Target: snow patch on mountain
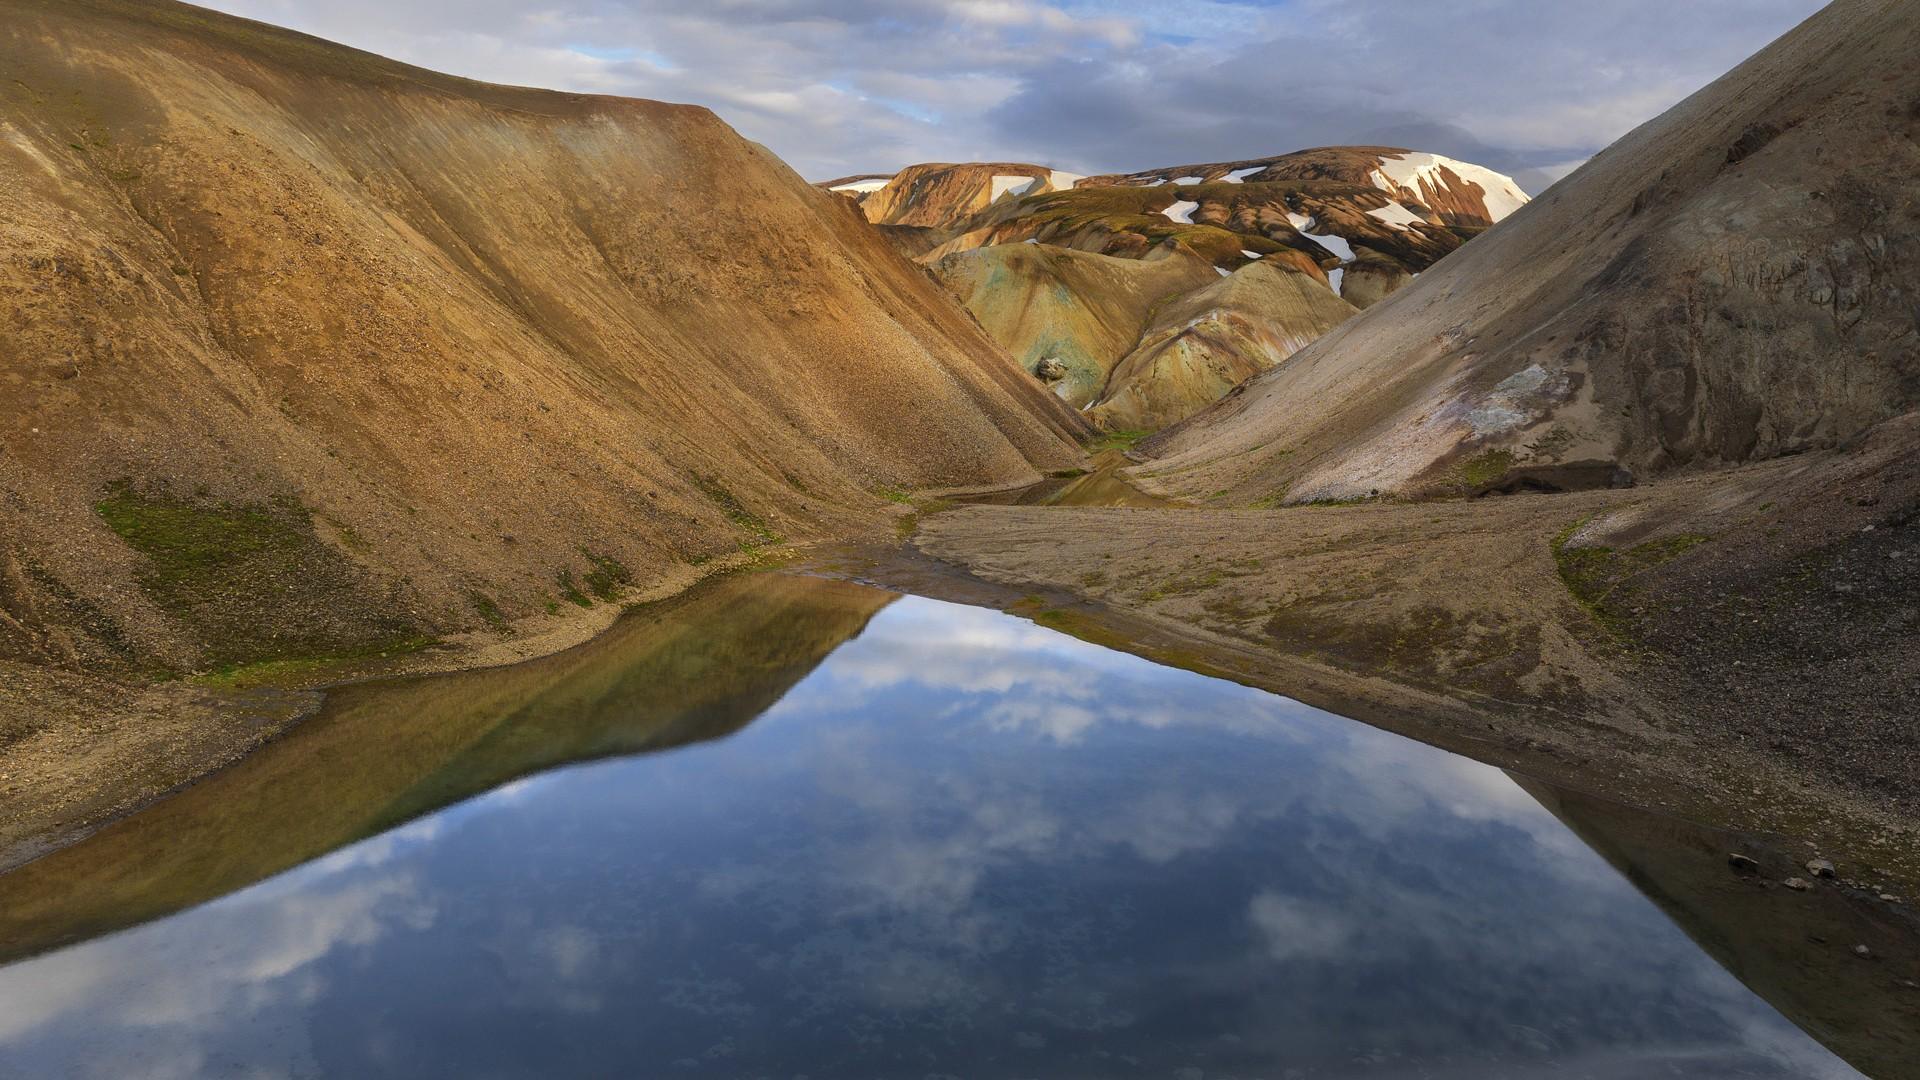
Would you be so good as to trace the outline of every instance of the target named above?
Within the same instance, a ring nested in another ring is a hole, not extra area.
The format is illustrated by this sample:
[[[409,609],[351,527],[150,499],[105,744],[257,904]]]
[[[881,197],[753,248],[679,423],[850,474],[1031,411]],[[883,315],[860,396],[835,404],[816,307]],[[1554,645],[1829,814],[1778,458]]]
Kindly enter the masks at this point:
[[[1191,214],[1200,204],[1196,201],[1189,201],[1181,200],[1175,202],[1160,212],[1173,222],[1185,224],[1193,224]]]
[[[1010,192],[1020,196],[1027,195],[1043,183],[1042,178],[1019,175],[995,175],[992,179],[990,201],[997,201]]]
[[[854,192],[864,194],[868,194],[879,190],[891,182],[891,177],[865,179],[835,186],[829,189],[835,192]]]
[[[1402,156],[1385,158],[1373,175],[1374,185],[1390,193],[1396,192],[1396,185],[1416,193],[1423,193],[1422,180],[1433,190],[1442,190],[1448,185],[1441,173],[1443,169],[1480,187],[1490,218],[1497,223],[1530,201],[1512,179],[1484,167],[1434,154],[1410,153]]]
[[[1416,214],[1397,201],[1390,201],[1386,206],[1368,211],[1369,216],[1375,217],[1393,227],[1404,229],[1417,222],[1425,222],[1424,218]]]
[[[1347,238],[1331,234],[1318,234],[1299,228],[1300,233],[1335,255],[1345,263],[1353,262],[1357,256]]]

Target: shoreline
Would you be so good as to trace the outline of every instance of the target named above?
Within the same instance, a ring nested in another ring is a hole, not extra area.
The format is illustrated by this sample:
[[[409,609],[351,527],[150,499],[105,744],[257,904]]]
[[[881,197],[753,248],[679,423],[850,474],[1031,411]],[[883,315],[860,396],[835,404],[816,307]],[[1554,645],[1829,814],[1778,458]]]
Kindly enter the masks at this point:
[[[1834,860],[1864,888],[1888,885],[1907,895],[1920,886],[1920,841],[1907,821],[1848,792],[1791,790],[1821,814],[1816,820],[1794,818],[1749,796],[1727,777],[1767,776],[1770,783],[1791,785],[1794,779],[1737,756],[1717,756],[1700,740],[1635,724],[1609,728],[1580,716],[1593,701],[1514,700],[1466,686],[1425,687],[1388,668],[1366,671],[1264,646],[1173,611],[1133,603],[1046,572],[1046,560],[999,564],[976,549],[984,536],[1016,550],[1037,525],[1051,548],[1060,545],[1065,514],[1181,515],[1184,524],[1205,532],[1215,511],[1189,507],[1162,511],[1042,509],[976,504],[951,508],[935,504],[912,537],[892,542],[823,541],[789,547],[777,557],[778,571],[823,576],[1009,612],[1045,627],[1154,661],[1255,687],[1557,787],[1714,829],[1767,836]],[[632,608],[679,596],[710,578],[753,570],[768,561],[742,555],[684,571],[591,609],[521,620],[532,632],[502,638],[489,632],[464,635],[435,648],[309,681],[224,691],[191,684],[131,686],[96,677],[66,676],[94,694],[122,692],[133,696],[120,721],[172,707],[178,724],[212,721],[213,730],[176,757],[181,774],[170,783],[141,785],[138,776],[69,812],[71,792],[57,789],[41,805],[37,829],[0,823],[0,874],[60,850],[232,767],[318,714],[331,691],[358,683],[505,667],[553,655],[596,639]],[[10,805],[22,806],[11,755],[0,773]],[[1010,515],[1017,519],[977,528],[982,515]],[[1321,515],[1330,511],[1301,508],[1279,513]],[[1556,510],[1571,503],[1567,496],[1549,496]],[[60,777],[49,773],[42,787],[58,788]],[[1110,529],[1082,529],[1078,535],[1108,535]]]
[[[226,687],[194,679],[148,683],[0,660],[0,708],[58,712],[74,718],[73,723],[43,731],[0,753],[0,875],[79,842],[235,766],[318,715],[332,691],[362,683],[508,667],[564,652],[600,637],[630,609],[676,597],[717,576],[748,571],[768,561],[789,561],[818,542],[790,546],[778,555],[729,555],[698,567],[684,566],[611,602],[517,620],[504,637],[496,630],[451,636],[426,649],[375,660],[346,663],[306,675]]]

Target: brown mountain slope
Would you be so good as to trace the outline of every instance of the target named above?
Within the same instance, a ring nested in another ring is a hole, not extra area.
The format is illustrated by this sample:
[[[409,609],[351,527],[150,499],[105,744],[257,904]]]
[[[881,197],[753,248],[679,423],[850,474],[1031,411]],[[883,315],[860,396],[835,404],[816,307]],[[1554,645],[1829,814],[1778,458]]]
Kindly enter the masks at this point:
[[[436,75],[291,33],[173,3],[124,0],[0,0],[0,291],[7,320],[0,360],[0,656],[129,672],[348,655],[602,596],[745,546],[889,526],[887,488],[1011,485],[1078,462],[1079,418],[1021,372],[926,276],[894,254],[843,199],[817,191],[701,108],[494,87]]]
[[[1920,22],[1910,1],[1840,0],[1746,64],[1610,148],[1550,192],[1394,296],[1224,402],[1145,447],[1158,460],[1142,471],[1164,489],[1256,501],[1612,483],[1693,463],[1742,462],[1844,443],[1920,402],[1920,325],[1912,305],[1920,292],[1920,89]]]

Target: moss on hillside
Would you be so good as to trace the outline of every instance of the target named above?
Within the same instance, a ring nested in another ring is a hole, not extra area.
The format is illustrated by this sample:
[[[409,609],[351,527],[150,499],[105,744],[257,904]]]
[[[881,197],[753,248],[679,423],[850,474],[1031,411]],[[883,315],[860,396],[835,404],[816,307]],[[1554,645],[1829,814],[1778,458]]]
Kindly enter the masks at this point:
[[[1551,545],[1558,573],[1573,599],[1610,632],[1624,634],[1633,599],[1639,591],[1635,577],[1680,556],[1711,539],[1700,534],[1681,534],[1649,541],[1624,550],[1601,546],[1570,546],[1570,540],[1589,518],[1569,524],[1553,541]]]
[[[197,646],[196,663],[219,672],[234,672],[267,662],[325,664],[421,646],[427,638],[395,596],[379,597],[357,565],[317,536],[310,512],[291,496],[260,503],[225,503],[141,490],[124,481],[110,485],[94,508],[104,523],[145,560],[135,578],[144,594],[182,628]]]

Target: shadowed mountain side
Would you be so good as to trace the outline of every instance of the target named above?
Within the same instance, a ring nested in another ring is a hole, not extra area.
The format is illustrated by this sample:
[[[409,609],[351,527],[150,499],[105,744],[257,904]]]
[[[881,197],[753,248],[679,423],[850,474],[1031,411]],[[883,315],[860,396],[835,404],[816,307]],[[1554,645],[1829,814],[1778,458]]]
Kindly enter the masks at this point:
[[[1086,413],[1100,426],[1116,431],[1153,430],[1182,419],[1219,400],[1246,379],[1284,363],[1293,354],[1357,313],[1354,307],[1327,289],[1316,277],[1276,256],[1248,264],[1210,285],[1165,305],[1134,349],[1115,368],[1100,401]]]
[[[68,847],[0,876],[0,959],[10,959],[145,921],[228,893],[444,806],[534,773],[591,759],[663,749],[730,735],[766,710],[842,643],[854,637],[895,594],[840,582],[766,574],[726,577],[670,600],[639,608],[586,645],[528,663],[451,675],[349,686],[332,693],[322,714],[234,767]]]
[[[1891,907],[1804,869],[1808,852],[1777,849],[1762,838],[1744,839],[1515,776],[1516,782],[1647,895],[1713,958],[1798,1026],[1870,1077],[1907,1076],[1920,1051],[1920,926],[1910,909]],[[1736,854],[1755,860],[1744,872],[1729,861]],[[1798,877],[1799,890],[1781,884]]]
[[[702,108],[491,86],[433,74],[311,38],[169,2],[0,0],[0,291],[12,309],[0,366],[0,655],[78,668],[148,673],[383,649],[618,592],[715,556],[788,540],[892,529],[886,489],[1005,486],[1080,464],[1081,419],[1019,371],[926,275],[896,254],[843,198],[818,191]]]
[[[1912,179],[1920,170],[1920,25],[1908,0],[1839,0],[1741,67],[1628,136],[1459,253],[1231,399],[1143,446],[1156,460],[1139,473],[1169,492],[1226,492],[1238,502],[1467,491],[1500,484],[1602,485],[1695,463],[1749,461],[1842,444],[1920,402],[1920,329],[1912,305],[1920,290],[1920,209]]]
[[[1114,367],[1135,347],[1157,309],[1176,296],[1213,284],[1218,278],[1210,264],[1184,251],[1154,260],[1130,260],[1038,244],[1008,244],[960,252],[933,263],[933,272],[1023,368],[1050,386],[1056,395],[1074,408],[1086,408],[1102,395]]]

